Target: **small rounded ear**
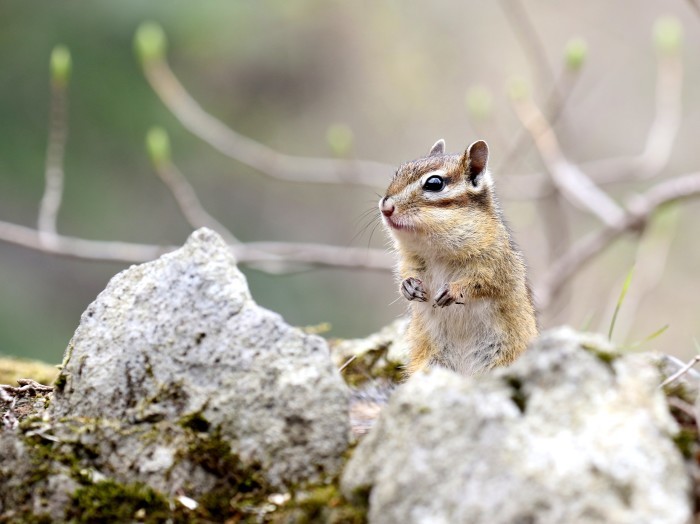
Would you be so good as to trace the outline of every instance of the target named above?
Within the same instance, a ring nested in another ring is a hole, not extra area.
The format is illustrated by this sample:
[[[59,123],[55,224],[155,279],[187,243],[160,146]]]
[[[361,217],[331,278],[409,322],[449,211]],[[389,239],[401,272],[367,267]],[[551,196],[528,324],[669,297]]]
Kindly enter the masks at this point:
[[[441,155],[445,153],[445,141],[444,139],[440,139],[433,145],[430,151],[428,156],[434,156]]]
[[[473,183],[478,176],[486,168],[488,160],[488,146],[486,142],[482,140],[480,140],[473,143],[468,147],[463,156],[462,161],[468,179]]]

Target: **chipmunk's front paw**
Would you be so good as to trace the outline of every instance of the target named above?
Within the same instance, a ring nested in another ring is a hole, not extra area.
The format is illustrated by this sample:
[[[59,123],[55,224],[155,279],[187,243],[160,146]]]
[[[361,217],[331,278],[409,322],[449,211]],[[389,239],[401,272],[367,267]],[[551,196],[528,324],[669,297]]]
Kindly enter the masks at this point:
[[[464,304],[463,297],[463,293],[453,285],[449,283],[442,286],[437,293],[433,307],[445,307],[455,303],[458,304]]]
[[[416,300],[417,301],[423,302],[427,301],[427,294],[422,281],[414,277],[410,277],[403,280],[401,286],[401,291],[405,298],[410,301]]]

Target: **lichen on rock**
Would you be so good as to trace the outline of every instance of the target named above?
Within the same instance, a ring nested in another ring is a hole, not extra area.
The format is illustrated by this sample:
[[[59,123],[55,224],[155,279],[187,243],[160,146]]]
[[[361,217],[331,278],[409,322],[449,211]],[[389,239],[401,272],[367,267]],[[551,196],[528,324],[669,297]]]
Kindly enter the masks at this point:
[[[659,377],[654,366],[632,355],[614,358],[606,341],[563,329],[544,334],[516,364],[485,376],[468,379],[442,369],[415,376],[396,391],[372,432],[361,442],[344,472],[341,486],[346,496],[369,492],[369,522],[396,523],[442,522],[499,523],[526,522],[640,522],[683,523],[689,518],[689,483],[680,454],[672,441],[676,428],[658,386]]]
[[[646,522],[681,523],[690,517],[690,481],[678,446],[687,453],[688,464],[696,467],[697,431],[685,448],[659,386],[658,368],[672,373],[668,362],[646,356],[616,354],[605,339],[564,329],[545,333],[517,363],[484,376],[466,378],[442,369],[415,375],[395,390],[391,382],[401,378],[401,321],[366,340],[335,342],[335,366],[323,339],[291,327],[255,303],[228,247],[210,230],[198,230],[179,251],[119,273],[86,311],[66,353],[53,393],[30,380],[2,388],[0,436],[0,522],[178,522],[217,521],[289,523],[299,522],[376,523]],[[363,387],[352,394],[374,410],[360,421],[368,433],[355,449],[349,442],[348,390],[336,368],[353,358],[345,379]],[[673,409],[694,404],[700,382],[690,374],[665,389],[683,390]],[[682,421],[697,426],[695,417]]]
[[[299,511],[287,494],[293,490],[299,496],[329,486],[339,473],[349,441],[348,390],[331,361],[325,340],[287,325],[280,316],[255,304],[228,246],[214,232],[204,229],[194,232],[184,247],[155,261],[130,268],[115,276],[82,316],[79,327],[68,346],[53,395],[12,428],[0,433],[0,521],[134,521],[161,522],[166,518],[177,522],[231,518],[259,520],[282,504],[290,514]],[[267,499],[274,495],[284,502],[272,503]]]
[[[99,417],[139,421],[173,420],[196,414],[221,436],[243,460],[262,464],[271,483],[280,484],[317,478],[320,471],[334,475],[340,466],[339,457],[348,443],[347,389],[330,360],[324,340],[287,325],[279,315],[256,305],[229,249],[216,233],[203,228],[192,235],[184,247],[153,262],[135,266],[115,276],[83,315],[63,365],[51,412],[53,416]]]

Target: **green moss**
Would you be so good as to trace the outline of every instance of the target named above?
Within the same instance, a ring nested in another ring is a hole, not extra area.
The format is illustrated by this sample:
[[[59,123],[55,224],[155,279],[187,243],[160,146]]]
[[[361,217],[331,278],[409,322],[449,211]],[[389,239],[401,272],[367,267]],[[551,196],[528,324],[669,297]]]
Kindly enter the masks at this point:
[[[182,427],[186,429],[190,429],[196,432],[208,432],[210,425],[206,418],[202,414],[201,412],[197,412],[185,416],[180,419],[179,424]]]
[[[77,523],[122,522],[138,521],[145,522],[163,522],[170,512],[168,502],[163,496],[144,484],[139,483],[121,484],[111,480],[106,480],[79,488],[74,494],[66,516],[70,520]]]
[[[663,391],[667,398],[674,397],[678,398],[692,405],[695,403],[695,398],[693,395],[693,393],[682,380],[677,380],[668,384],[663,387]],[[662,376],[665,380],[668,377]]]
[[[583,343],[582,346],[583,348],[591,353],[604,363],[610,365],[620,356],[620,353],[611,350],[607,348],[599,347],[589,343]]]
[[[676,446],[686,459],[690,459],[694,456],[694,452],[697,446],[697,442],[698,436],[697,432],[687,428],[682,428],[674,437],[674,442]]]
[[[246,464],[236,454],[232,453],[229,444],[216,433],[209,434],[197,432],[191,427],[199,425],[205,419],[194,417],[185,421],[191,424],[183,426],[190,430],[189,436],[191,442],[187,451],[180,458],[200,467],[217,479],[215,486],[199,499],[198,513],[204,518],[214,519],[224,517],[243,519],[251,514],[251,508],[267,505],[267,496],[274,491],[265,479],[258,464]]]
[[[314,487],[297,497],[296,501],[292,501],[292,508],[280,516],[296,513],[298,517],[294,520],[300,524],[313,523],[352,524],[361,524],[367,522],[367,505],[354,505],[348,502],[339,491],[336,484]]]
[[[406,377],[406,373],[403,365],[397,362],[389,361],[386,357],[389,345],[383,345],[379,347],[366,352],[356,357],[342,372],[343,377],[347,384],[351,386],[356,387],[366,382],[379,379],[387,380],[392,383],[398,383],[403,382]]]
[[[511,399],[523,414],[526,410],[527,404],[527,397],[523,389],[523,384],[521,379],[517,377],[513,376],[509,376],[507,379],[508,384],[512,390],[511,395]]]
[[[354,524],[366,522],[366,497],[350,502],[342,497],[338,487],[338,479],[327,479],[318,483],[289,486],[286,491],[269,484],[260,465],[242,461],[217,431],[213,431],[201,412],[181,418],[178,427],[165,423],[134,427],[114,424],[98,419],[66,419],[60,421],[60,431],[36,417],[21,423],[20,428],[31,465],[31,471],[23,486],[12,498],[13,506],[21,517],[21,522],[41,522],[44,516],[32,514],[33,501],[48,495],[48,480],[57,474],[68,475],[80,486],[72,495],[64,518],[71,522],[219,522],[318,523]],[[101,432],[112,437],[136,431],[139,439],[168,439],[171,432],[179,441],[184,436],[185,443],[175,460],[186,467],[200,468],[213,479],[213,485],[202,495],[202,486],[183,486],[183,492],[192,494],[198,504],[195,509],[188,509],[175,499],[131,478],[121,483],[117,477],[96,481],[91,472],[96,470],[110,476],[110,468],[100,468],[100,439],[82,438],[83,433]],[[85,443],[97,442],[94,449]],[[350,448],[344,458],[351,454]]]
[[[62,371],[61,371],[57,377],[56,378],[53,385],[56,391],[61,392],[63,391],[67,383],[67,374]]]

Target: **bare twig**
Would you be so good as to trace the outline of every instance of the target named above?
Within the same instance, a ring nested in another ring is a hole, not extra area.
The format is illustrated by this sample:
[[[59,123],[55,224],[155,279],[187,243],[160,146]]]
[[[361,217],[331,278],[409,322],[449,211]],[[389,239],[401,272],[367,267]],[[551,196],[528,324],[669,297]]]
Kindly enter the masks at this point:
[[[10,403],[13,401],[14,397],[7,393],[4,388],[4,385],[0,385],[0,401],[6,403]]]
[[[555,77],[546,55],[545,47],[540,38],[538,33],[528,15],[527,11],[519,0],[501,0],[501,5],[513,30],[519,38],[539,81],[541,88],[546,90],[550,86],[555,86]],[[552,97],[557,98],[556,90]]]
[[[155,59],[144,62],[144,72],[150,84],[161,100],[183,125],[188,130],[227,156],[254,168],[267,176],[285,181],[307,183],[354,184],[365,185],[371,187],[383,187],[397,167],[385,163],[363,160],[348,160],[287,155],[242,135],[204,111],[185,89],[164,60]],[[500,193],[505,199],[527,200],[551,196],[551,190],[538,174],[530,175],[504,175]]]
[[[235,244],[231,248],[239,263],[246,264],[275,263],[276,266],[293,264],[320,267],[331,267],[351,269],[362,269],[388,271],[393,265],[390,255],[383,250],[304,243],[266,242],[253,242],[245,244]],[[165,253],[175,250],[177,246],[165,246],[113,241],[97,241],[55,234],[48,244],[43,243],[37,230],[12,223],[0,221],[0,240],[44,253],[72,258],[108,262],[140,263],[152,260]]]
[[[54,81],[51,85],[49,129],[45,174],[45,187],[38,215],[38,228],[41,233],[42,242],[46,243],[51,241],[56,232],[57,216],[61,205],[64,181],[63,161],[68,134],[67,89],[67,83]]]
[[[655,116],[648,132],[645,147],[641,154],[634,156],[623,156],[588,162],[581,166],[599,183],[604,184],[633,180],[649,179],[658,175],[668,163],[680,127],[682,111],[683,64],[679,54],[660,53],[658,59]]]
[[[56,234],[50,235],[50,242],[42,242],[38,231],[28,227],[6,222],[0,220],[0,241],[10,243],[44,253],[72,258],[108,262],[118,262],[137,263],[152,260],[165,253],[177,248],[173,246],[162,246],[111,241],[96,241]]]
[[[357,358],[357,355],[353,355],[339,368],[339,372],[342,373],[347,367],[350,364]]]
[[[690,418],[696,423],[697,414],[695,406],[677,397],[670,396],[666,399],[669,406],[677,409],[682,412]]]
[[[587,263],[606,248],[617,238],[624,233],[641,229],[660,206],[691,198],[696,198],[700,196],[700,172],[683,176],[657,184],[645,193],[633,199],[622,217],[615,223],[588,235],[577,242],[561,257],[550,267],[547,277],[536,293],[539,305],[541,309],[547,308],[555,296],[559,293],[566,282]]]
[[[579,168],[567,160],[562,152],[555,134],[544,116],[529,97],[523,97],[514,100],[514,106],[517,114],[522,124],[530,133],[554,184],[564,197],[577,207],[587,211],[596,216],[608,226],[613,226],[622,219],[623,211],[619,205],[603,191],[596,186]]]
[[[700,3],[696,0],[688,0],[688,3],[695,13],[699,16],[700,16]]]
[[[640,155],[614,157],[580,163],[579,168],[585,172],[599,185],[654,178],[661,172],[668,163],[680,126],[682,115],[683,64],[679,54],[660,53],[658,58],[655,115],[648,132],[644,149]],[[540,198],[548,193],[547,187],[542,181],[542,174],[530,174],[521,176],[508,175],[507,179],[515,186],[503,192],[505,198],[515,200]],[[551,108],[547,112],[547,120],[553,124],[570,91],[570,87],[561,89],[562,94],[560,108]],[[513,149],[504,156],[505,160],[501,164],[503,170],[507,170],[511,158],[517,151]],[[572,81],[566,85],[573,86]]]
[[[659,388],[662,388],[670,384],[684,375],[697,364],[700,360],[700,355],[697,355],[694,357],[680,369],[677,372],[670,376],[659,385]]]
[[[578,69],[574,71],[570,68],[566,68],[561,75],[547,101],[544,110],[545,117],[552,127],[554,126],[563,114],[566,104],[572,93],[577,80],[579,79]],[[513,162],[525,151],[525,147],[528,143],[528,136],[527,132],[521,129],[506,152],[499,168],[505,171],[508,171]]]
[[[571,241],[571,236],[564,202],[559,193],[555,189],[551,197],[542,199],[536,207],[540,217],[540,221],[543,226],[547,248],[547,256],[546,263],[549,265],[559,258],[569,248]],[[566,322],[568,311],[568,293],[563,293],[559,298],[558,304],[562,304],[562,307],[557,307],[552,310],[557,312],[551,318],[551,322]]]
[[[193,228],[208,227],[220,234],[228,244],[235,244],[239,243],[238,239],[223,225],[206,211],[193,188],[184,176],[175,165],[168,161],[163,161],[155,164],[155,170],[159,177],[172,193],[183,215]]]
[[[379,187],[384,185],[396,168],[383,163],[363,160],[349,160],[295,156],[284,154],[237,132],[203,110],[184,88],[164,60],[154,59],[144,62],[145,75],[155,92],[186,129],[225,155],[249,166],[272,178],[293,182],[342,184],[356,184]]]
[[[299,264],[318,267],[331,267],[353,269],[361,269],[387,271],[392,269],[394,264],[393,257],[384,250],[363,248],[331,246],[332,245],[306,243],[262,242],[252,242],[231,246],[239,262],[245,264],[254,264],[267,261],[288,264]]]
[[[28,396],[34,396],[38,393],[47,393],[53,391],[53,387],[42,384],[31,379],[18,379],[17,382],[20,386],[0,385],[0,390],[6,394],[14,396],[14,397],[27,395]]]

